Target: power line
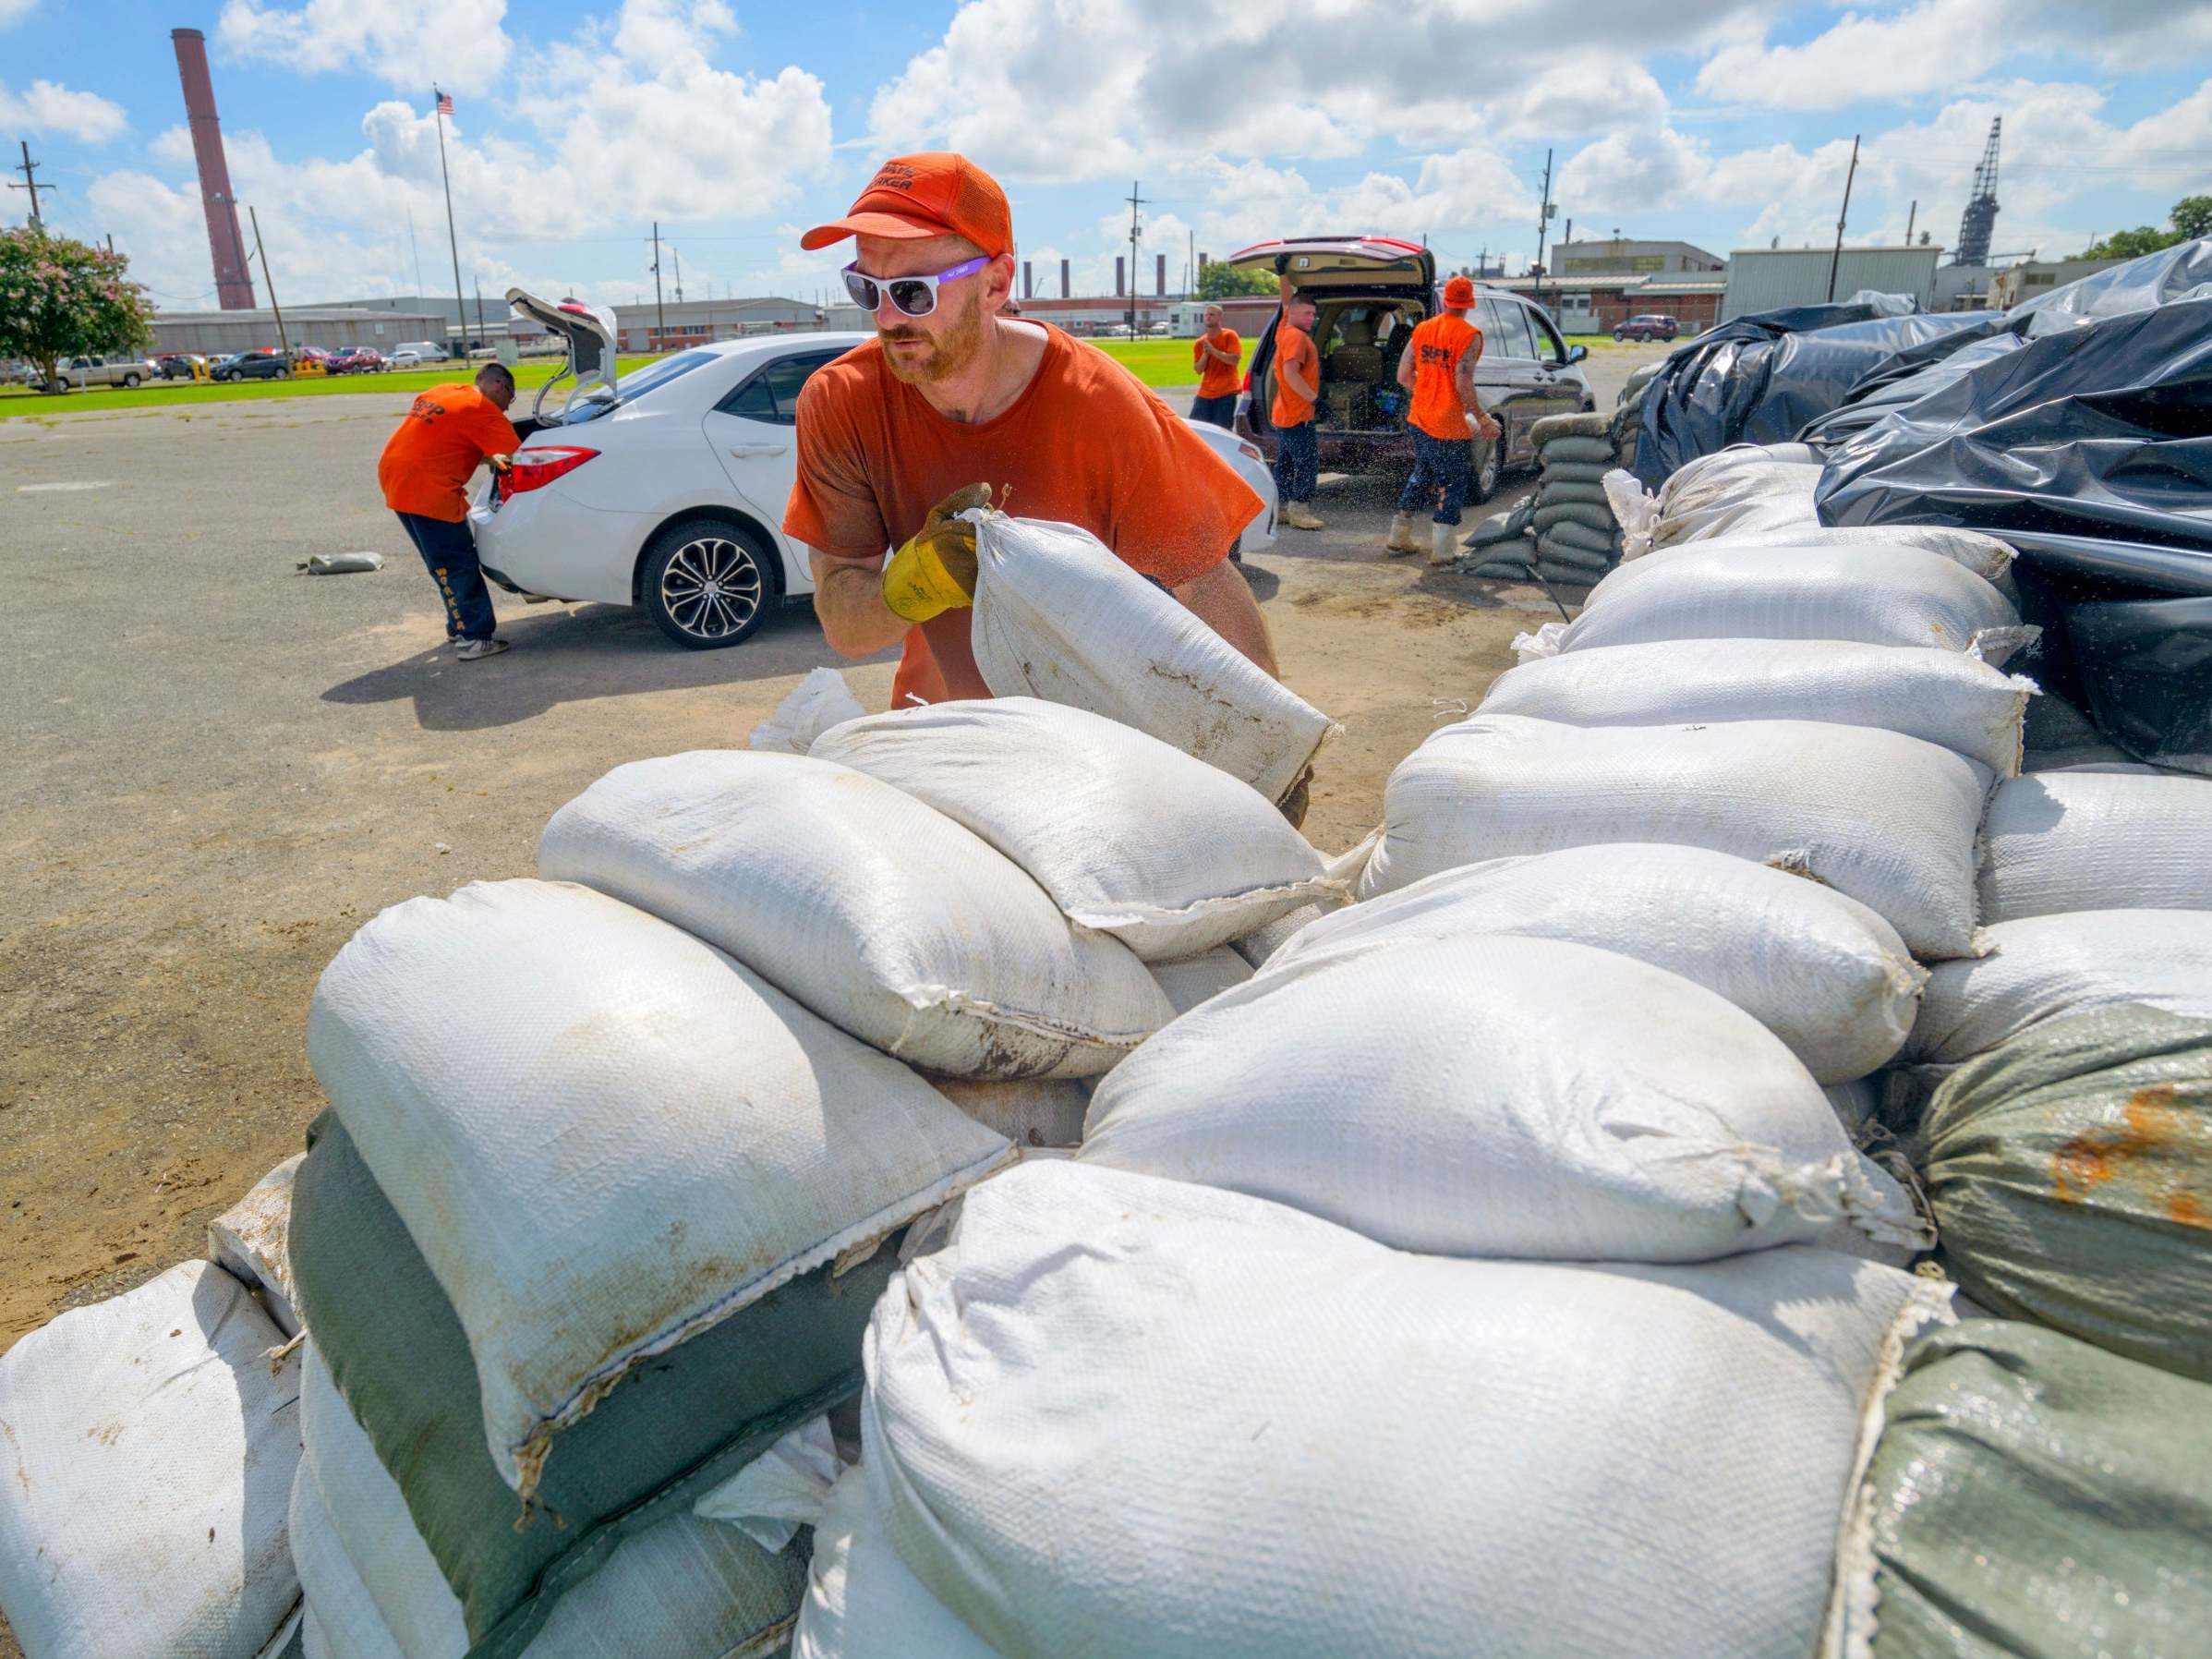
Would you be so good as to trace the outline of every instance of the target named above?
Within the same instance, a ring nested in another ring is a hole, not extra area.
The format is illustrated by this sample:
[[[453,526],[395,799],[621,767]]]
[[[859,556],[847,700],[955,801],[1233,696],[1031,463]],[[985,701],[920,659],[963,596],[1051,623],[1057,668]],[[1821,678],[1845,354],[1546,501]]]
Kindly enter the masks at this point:
[[[41,186],[35,177],[35,171],[44,164],[31,160],[26,140],[20,140],[22,162],[18,166],[9,170],[22,172],[26,182],[18,185],[9,181],[8,188],[29,191],[30,200],[29,223],[31,227],[42,229],[39,195],[42,187],[50,193],[59,190],[60,187],[52,185]]]

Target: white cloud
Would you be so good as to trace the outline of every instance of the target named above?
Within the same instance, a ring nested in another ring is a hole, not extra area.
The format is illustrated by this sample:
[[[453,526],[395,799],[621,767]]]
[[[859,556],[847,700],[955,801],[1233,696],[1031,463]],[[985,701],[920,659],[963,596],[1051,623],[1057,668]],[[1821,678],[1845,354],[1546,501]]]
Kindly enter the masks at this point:
[[[1923,0],[1904,10],[1848,11],[1831,27],[1802,44],[1770,44],[1763,35],[1739,35],[1720,47],[1700,69],[1695,87],[1700,94],[1732,103],[1786,109],[1836,109],[1858,103],[1910,100],[1965,86],[2016,55],[2046,54],[2121,70],[2168,66],[2212,44],[2212,9],[2198,0],[2127,0],[2123,6],[2085,6],[2073,0],[2020,0],[2000,6],[1984,0]]]
[[[124,131],[128,122],[121,105],[95,93],[78,91],[43,79],[37,79],[23,93],[11,93],[5,85],[0,85],[0,128],[35,135],[59,135],[95,144],[105,143]]]
[[[4,28],[26,16],[37,5],[37,0],[0,0],[0,28]]]
[[[422,93],[434,81],[448,91],[477,91],[489,87],[507,63],[514,43],[502,28],[507,0],[310,0],[296,8],[254,0],[226,0],[218,27],[218,42],[240,61],[272,63],[305,71],[365,70],[394,86]]]

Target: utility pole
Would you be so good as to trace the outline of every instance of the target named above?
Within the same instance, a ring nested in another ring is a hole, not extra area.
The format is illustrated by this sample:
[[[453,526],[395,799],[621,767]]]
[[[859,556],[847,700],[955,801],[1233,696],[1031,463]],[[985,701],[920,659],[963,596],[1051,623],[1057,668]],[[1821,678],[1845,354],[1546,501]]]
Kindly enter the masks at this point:
[[[1831,303],[1834,300],[1843,240],[1847,220],[1848,207],[1859,146],[1859,135],[1855,135],[1854,143],[1839,219],[1827,290],[1827,298]]]
[[[449,224],[449,244],[452,254],[456,302],[456,325],[465,341],[466,312],[458,266],[457,239],[451,197],[450,177],[447,168],[443,127],[443,116],[453,108],[450,98],[438,90],[434,83],[435,112],[440,145],[441,172]]]
[[[1133,180],[1131,196],[1128,199],[1131,207],[1130,272],[1128,286],[1128,323],[1130,338],[1135,339],[1137,333],[1138,245],[1142,235],[1139,220],[1139,209],[1147,202],[1139,195],[1139,183]]]
[[[673,272],[676,301],[681,306],[683,302],[683,289],[681,274],[681,261],[680,249],[671,244],[671,248],[673,264]]]
[[[656,297],[657,333],[663,337],[666,332],[665,312],[662,293],[660,263],[660,245],[657,221],[653,223],[651,238],[654,253],[652,268],[656,285]]]
[[[411,255],[416,281],[415,294],[419,297],[423,292],[423,285],[419,260],[419,257],[410,203],[407,212],[407,217]]]
[[[1911,246],[1915,224],[1916,220],[1916,199],[1913,199],[1908,215],[1908,224],[1904,238],[1904,246]]]
[[[248,213],[255,238],[256,251],[261,266],[264,283],[268,289],[279,336],[279,347],[284,357],[287,372],[291,370],[292,359],[291,348],[283,321],[271,269],[259,228],[256,210],[249,205]]]
[[[60,188],[51,185],[41,187],[35,177],[35,172],[42,163],[33,162],[30,155],[27,140],[19,140],[23,159],[18,166],[9,170],[22,172],[27,182],[18,186],[10,181],[8,188],[29,191],[30,202],[29,224],[33,228],[43,230],[38,194],[42,188],[51,193]]]
[[[1542,272],[1545,242],[1549,222],[1554,212],[1550,194],[1553,171],[1553,151],[1548,148],[1539,220],[1539,236],[1535,265],[1535,297],[1538,308],[1542,309]]]
[[[479,346],[489,345],[488,337],[486,333],[483,305],[480,284],[480,277],[474,279],[477,317],[478,325],[477,342]]]

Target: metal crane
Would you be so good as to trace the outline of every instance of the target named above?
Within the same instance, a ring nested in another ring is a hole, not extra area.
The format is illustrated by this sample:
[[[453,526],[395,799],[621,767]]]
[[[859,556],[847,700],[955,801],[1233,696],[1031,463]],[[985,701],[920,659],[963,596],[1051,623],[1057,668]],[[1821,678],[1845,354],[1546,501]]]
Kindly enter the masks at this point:
[[[1995,221],[2000,207],[1997,198],[2001,115],[1992,119],[1985,153],[1974,176],[1971,197],[1964,213],[1952,265],[1959,266],[1980,266],[1988,263]]]

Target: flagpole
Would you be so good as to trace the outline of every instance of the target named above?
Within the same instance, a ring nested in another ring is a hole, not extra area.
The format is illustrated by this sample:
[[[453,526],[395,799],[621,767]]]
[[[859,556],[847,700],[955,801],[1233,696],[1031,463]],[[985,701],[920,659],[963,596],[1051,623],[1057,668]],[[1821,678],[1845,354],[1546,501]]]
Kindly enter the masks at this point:
[[[457,245],[442,124],[447,104],[445,97],[434,84],[434,107],[438,128],[441,172],[449,225],[449,248],[452,253],[456,301],[456,324],[463,350],[460,354],[464,360],[467,360],[466,339],[466,310],[458,267]]]

